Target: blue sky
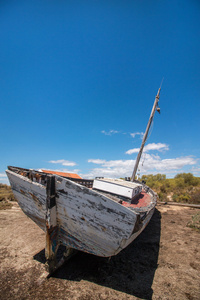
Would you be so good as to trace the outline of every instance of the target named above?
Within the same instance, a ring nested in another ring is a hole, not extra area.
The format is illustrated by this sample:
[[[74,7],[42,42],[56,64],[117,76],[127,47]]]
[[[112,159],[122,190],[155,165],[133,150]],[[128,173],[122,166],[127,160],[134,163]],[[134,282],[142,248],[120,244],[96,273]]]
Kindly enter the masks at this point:
[[[141,161],[140,174],[161,173],[171,177],[180,172],[190,172],[200,177],[200,140],[199,136],[200,88],[200,5],[198,0],[149,1],[29,1],[1,1],[0,8],[0,96],[1,112],[0,183],[8,182],[4,172],[8,165],[37,169],[41,168],[74,172],[88,178],[96,176],[122,177],[131,175],[140,145],[157,91],[164,76],[160,99],[161,115],[156,113],[153,126]]]

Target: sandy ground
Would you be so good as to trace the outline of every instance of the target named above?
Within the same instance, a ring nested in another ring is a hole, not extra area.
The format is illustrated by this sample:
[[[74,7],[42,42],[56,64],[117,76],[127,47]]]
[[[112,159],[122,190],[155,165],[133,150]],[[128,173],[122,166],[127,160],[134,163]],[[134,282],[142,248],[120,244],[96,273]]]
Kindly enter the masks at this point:
[[[109,260],[80,252],[72,258],[49,279],[45,278],[44,256],[45,234],[29,219],[24,215],[18,206],[14,203],[14,207],[0,212],[0,299],[78,299],[82,300],[93,299],[200,299],[200,233],[188,227],[187,223],[198,210],[180,207],[158,206],[149,224],[142,234],[128,247],[116,256]]]

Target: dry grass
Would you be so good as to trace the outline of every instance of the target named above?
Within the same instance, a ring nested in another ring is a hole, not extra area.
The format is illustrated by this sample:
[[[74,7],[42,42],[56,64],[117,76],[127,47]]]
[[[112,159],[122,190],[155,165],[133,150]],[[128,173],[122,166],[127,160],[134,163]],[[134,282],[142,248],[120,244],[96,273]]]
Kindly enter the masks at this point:
[[[12,192],[11,187],[5,184],[0,184],[0,210],[7,209],[12,207],[12,205],[11,201],[16,201],[13,193]]]
[[[198,212],[193,216],[192,216],[191,220],[188,224],[188,227],[190,227],[198,231],[200,231],[200,212]]]

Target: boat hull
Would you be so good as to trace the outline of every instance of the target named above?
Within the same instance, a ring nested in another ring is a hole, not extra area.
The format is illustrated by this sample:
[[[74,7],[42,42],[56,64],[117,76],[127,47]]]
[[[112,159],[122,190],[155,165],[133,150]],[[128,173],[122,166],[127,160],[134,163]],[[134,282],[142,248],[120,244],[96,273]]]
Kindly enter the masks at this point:
[[[17,200],[19,205],[25,214],[35,222],[41,229],[45,231],[46,225],[45,226],[46,214],[46,187],[36,182],[33,182],[29,179],[25,177],[8,170],[6,172],[13,192],[15,197]]]
[[[47,204],[47,188],[42,184],[35,182],[28,178],[7,169],[7,174],[14,194],[18,202],[24,213],[34,221],[40,228],[46,232],[53,227],[55,236],[54,242],[57,247],[60,243],[68,248],[76,249],[96,255],[104,257],[109,257],[115,255],[130,244],[141,232],[147,225],[154,211],[155,205],[151,206],[150,210],[146,210],[145,217],[141,220],[140,213],[115,201],[96,191],[90,189],[65,178],[55,175],[55,204],[53,208],[48,209]],[[54,225],[47,228],[47,221],[50,215],[48,211],[51,211],[51,216],[54,220]]]

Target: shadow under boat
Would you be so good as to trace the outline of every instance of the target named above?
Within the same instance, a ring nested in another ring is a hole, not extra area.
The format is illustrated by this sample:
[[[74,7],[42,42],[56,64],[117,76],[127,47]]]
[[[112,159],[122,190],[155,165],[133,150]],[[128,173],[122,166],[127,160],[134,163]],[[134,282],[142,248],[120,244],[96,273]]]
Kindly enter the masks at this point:
[[[79,252],[54,273],[51,277],[75,281],[86,280],[97,284],[106,287],[126,293],[140,298],[151,299],[153,294],[152,285],[155,272],[157,268],[160,240],[161,220],[161,216],[159,211],[156,209],[148,225],[145,229],[128,247],[121,251],[118,255],[114,256],[109,259],[96,256],[82,252]],[[45,263],[45,249],[36,254],[33,258],[42,263]],[[62,246],[60,250],[62,253]]]

